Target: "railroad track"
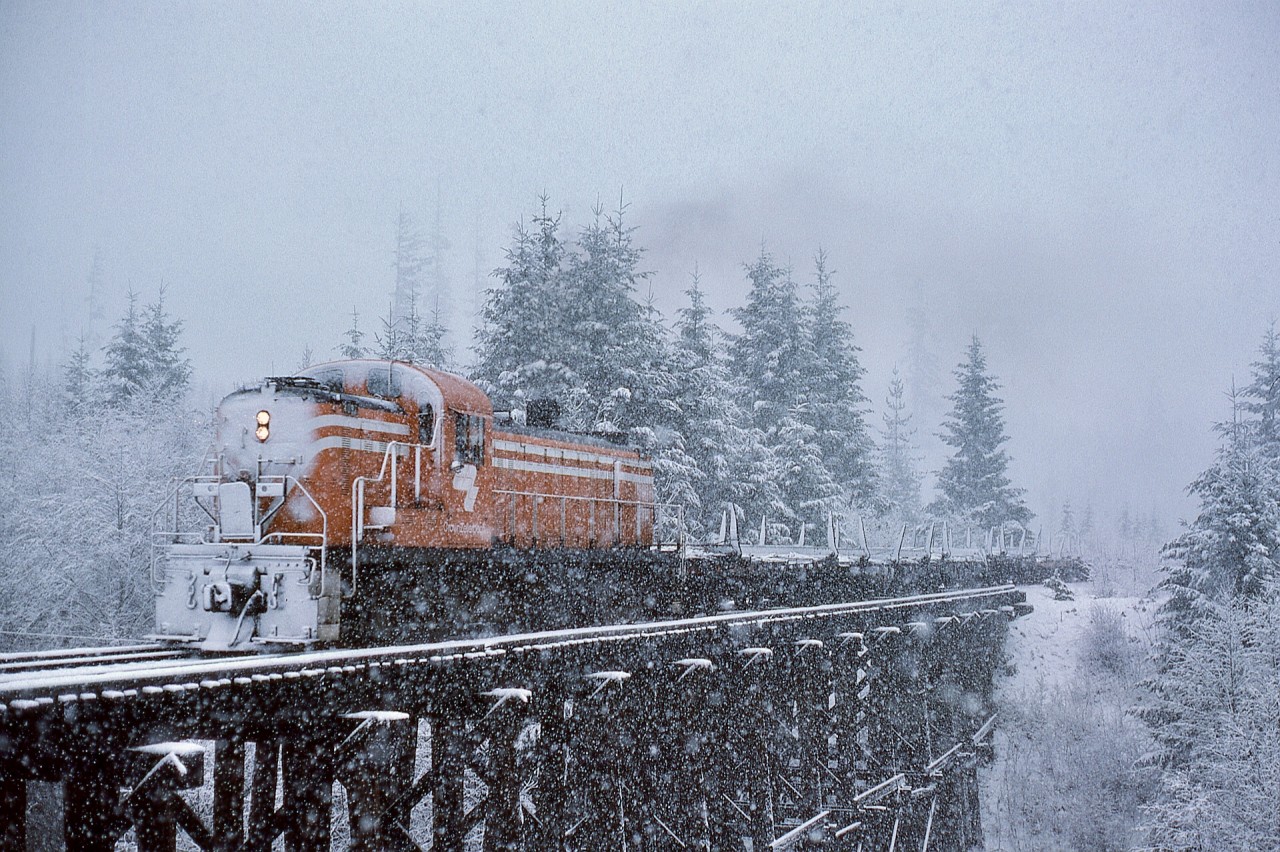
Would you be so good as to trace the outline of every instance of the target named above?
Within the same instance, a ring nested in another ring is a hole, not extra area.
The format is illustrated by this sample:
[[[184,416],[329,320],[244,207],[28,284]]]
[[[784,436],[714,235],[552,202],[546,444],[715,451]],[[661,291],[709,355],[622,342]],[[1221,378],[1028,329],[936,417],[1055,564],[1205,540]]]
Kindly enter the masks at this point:
[[[13,669],[0,667],[0,713],[19,716],[54,703],[66,704],[130,698],[147,693],[197,691],[264,680],[307,678],[373,668],[409,668],[463,659],[544,651],[564,647],[628,642],[675,634],[707,632],[739,626],[817,620],[975,600],[975,612],[982,610],[979,600],[1014,592],[1012,585],[817,606],[744,612],[644,623],[590,627],[386,647],[323,650],[224,657],[193,656],[190,651],[171,651],[155,645],[108,649],[78,649],[74,652],[54,652],[42,666],[39,657],[12,660]]]
[[[77,648],[0,654],[0,678],[14,674],[58,670],[70,668],[93,668],[141,662],[155,662],[190,656],[190,652],[158,644],[139,644],[126,646],[86,647]]]
[[[713,834],[736,846],[749,837],[756,848],[786,849],[817,831],[873,847],[927,848],[936,817],[976,839],[976,767],[988,749],[993,719],[981,696],[998,663],[1008,620],[1030,609],[1014,586],[1004,585],[799,608],[728,612],[681,619],[377,647],[213,656],[151,644],[0,656],[0,848],[25,848],[28,783],[62,781],[66,848],[91,848],[91,838],[120,838],[131,827],[172,849],[177,823],[202,848],[239,848],[249,835],[265,846],[283,831],[295,848],[316,852],[330,848],[333,784],[347,788],[351,821],[389,838],[409,831],[415,804],[431,796],[433,836],[455,849],[479,822],[503,849],[537,841],[518,814],[532,801],[543,818],[538,836],[574,837],[580,848],[610,848],[628,826],[645,824],[687,846],[708,845]],[[201,784],[211,760],[215,801],[212,822],[192,810],[177,791]],[[415,772],[421,726],[430,726],[433,765],[421,775]],[[554,748],[529,750],[520,737],[531,721]],[[467,807],[466,784],[473,775],[489,786],[485,799]],[[254,743],[253,777],[248,777],[246,743]],[[972,703],[954,701],[957,685],[971,692]],[[691,731],[701,745],[695,757],[686,750]],[[722,780],[709,791],[700,781],[707,776]],[[925,710],[941,722],[921,725]]]

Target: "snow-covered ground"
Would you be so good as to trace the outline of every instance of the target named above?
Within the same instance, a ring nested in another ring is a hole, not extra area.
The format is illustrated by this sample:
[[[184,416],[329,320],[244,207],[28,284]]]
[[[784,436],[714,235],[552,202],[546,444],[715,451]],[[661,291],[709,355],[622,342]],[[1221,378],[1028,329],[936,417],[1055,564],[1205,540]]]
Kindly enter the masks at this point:
[[[1155,604],[1151,597],[1096,597],[1091,582],[1069,584],[1075,600],[1055,601],[1053,592],[1042,585],[1018,587],[1027,594],[1027,602],[1035,608],[1033,613],[1011,623],[1006,646],[1007,670],[997,678],[997,693],[1003,699],[1044,692],[1046,687],[1065,686],[1078,677],[1081,647],[1093,606],[1115,609],[1123,620],[1128,636],[1137,643],[1147,643],[1152,635]]]
[[[1053,592],[1042,586],[1022,587],[1035,612],[1012,623],[1007,641],[1005,670],[997,676],[997,697],[1000,719],[995,738],[996,760],[980,772],[986,852],[1070,849],[1124,849],[1137,839],[1134,833],[1140,784],[1131,769],[1146,740],[1140,723],[1129,714],[1153,635],[1156,604],[1150,597],[1096,597],[1091,583],[1070,584],[1075,600],[1055,601]]]

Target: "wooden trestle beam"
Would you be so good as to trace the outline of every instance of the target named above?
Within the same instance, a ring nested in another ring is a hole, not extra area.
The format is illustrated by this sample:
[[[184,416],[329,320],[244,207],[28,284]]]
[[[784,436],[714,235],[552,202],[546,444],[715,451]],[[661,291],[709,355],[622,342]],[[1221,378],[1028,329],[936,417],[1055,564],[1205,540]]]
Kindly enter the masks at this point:
[[[980,840],[976,768],[989,752],[992,680],[1011,611],[1006,591],[975,601],[932,602],[829,618],[774,619],[664,632],[625,641],[547,641],[539,648],[439,654],[414,666],[344,667],[218,680],[71,705],[40,723],[14,724],[12,707],[0,721],[23,748],[0,749],[0,851],[24,849],[28,833],[26,782],[37,777],[63,781],[66,849],[107,850],[132,826],[141,852],[173,851],[179,831],[207,850],[267,850],[281,834],[289,851],[325,850],[333,845],[334,784],[346,789],[344,833],[352,850],[463,852],[478,838],[482,852],[566,852],[570,850],[738,850],[748,838],[756,849],[960,849]],[[203,778],[204,749],[190,742],[215,740],[212,761],[213,821],[205,827],[181,793]],[[177,734],[188,741],[155,745]]]

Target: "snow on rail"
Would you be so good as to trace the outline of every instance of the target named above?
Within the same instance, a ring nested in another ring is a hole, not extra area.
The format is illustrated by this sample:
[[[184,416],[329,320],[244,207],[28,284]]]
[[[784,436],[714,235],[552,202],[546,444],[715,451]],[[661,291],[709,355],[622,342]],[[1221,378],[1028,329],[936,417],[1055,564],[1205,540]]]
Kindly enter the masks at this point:
[[[51,671],[0,673],[0,705],[19,711],[60,703],[149,694],[189,691],[243,683],[304,678],[392,666],[427,665],[588,644],[605,643],[714,630],[724,626],[776,623],[909,608],[924,605],[982,599],[1016,591],[1012,584],[979,588],[818,606],[726,613],[675,620],[578,628],[411,645],[271,654],[231,658],[185,658],[168,662],[149,661],[55,669]]]

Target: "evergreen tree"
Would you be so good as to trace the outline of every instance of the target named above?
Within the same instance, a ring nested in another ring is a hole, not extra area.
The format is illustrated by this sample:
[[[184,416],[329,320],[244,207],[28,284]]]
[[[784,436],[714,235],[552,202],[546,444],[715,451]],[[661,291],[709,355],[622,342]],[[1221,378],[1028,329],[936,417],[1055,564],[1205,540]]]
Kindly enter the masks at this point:
[[[804,311],[811,359],[808,364],[806,388],[807,406],[801,419],[812,427],[819,457],[829,476],[855,505],[868,506],[874,502],[877,490],[872,444],[865,418],[867,400],[860,387],[865,372],[859,361],[860,348],[854,345],[852,327],[840,317],[843,310],[831,280],[833,270],[828,269],[826,253],[820,249],[815,258],[815,280],[812,299]]]
[[[541,213],[534,218],[534,234],[518,225],[514,244],[506,253],[508,265],[495,273],[501,284],[489,291],[477,348],[478,362],[474,377],[503,404],[516,409],[532,398],[549,397],[561,402],[562,425],[571,428],[613,431],[652,426],[662,418],[662,402],[669,394],[665,331],[655,308],[637,301],[637,288],[649,274],[639,269],[641,250],[633,243],[633,229],[624,224],[625,204],[612,216],[597,209],[595,221],[581,230],[576,243],[567,246],[559,235],[559,217],[549,215],[543,198]]]
[[[412,306],[421,296],[421,280],[427,260],[424,256],[424,240],[414,225],[410,216],[402,208],[397,219],[396,242],[393,266],[395,271],[394,287],[392,296],[391,323],[402,333]]]
[[[1012,486],[1007,476],[1008,457],[1002,446],[1008,439],[1004,432],[1003,401],[994,395],[1000,386],[987,371],[986,358],[979,340],[974,336],[969,347],[967,360],[959,365],[954,374],[959,384],[957,391],[949,397],[954,405],[940,438],[955,450],[939,474],[938,485],[941,495],[930,508],[936,513],[973,522],[985,527],[992,527],[1011,520],[1026,525],[1033,516],[1022,500],[1023,490]]]
[[[394,304],[389,309],[387,316],[382,319],[382,331],[374,335],[377,346],[373,351],[374,356],[383,360],[409,362],[412,356],[412,341],[416,331],[417,317],[411,301],[404,316],[398,316]]]
[[[187,389],[191,372],[190,361],[183,357],[184,349],[179,343],[182,326],[181,320],[171,319],[164,308],[164,287],[156,300],[139,312],[137,295],[130,290],[126,315],[115,325],[115,333],[106,348],[106,364],[102,374],[107,386],[108,402],[114,405],[123,405],[136,398],[144,397],[149,401],[171,401],[181,396]]]
[[[663,399],[665,388],[654,386],[662,379],[660,367],[664,355],[661,325],[655,312],[636,301],[637,286],[650,275],[640,269],[641,250],[633,242],[634,229],[624,225],[626,205],[621,203],[616,214],[605,216],[597,207],[594,222],[583,229],[577,241],[577,251],[570,253],[563,280],[564,303],[563,359],[571,370],[577,387],[576,412],[570,415],[583,428],[624,429],[652,422],[657,412],[656,400]]]
[[[78,339],[77,346],[69,355],[63,367],[63,395],[68,409],[77,414],[93,408],[95,403],[96,375],[91,363],[91,356],[86,335],[82,334]]]
[[[921,500],[920,491],[922,478],[916,467],[916,458],[912,441],[915,431],[910,425],[911,416],[905,413],[906,404],[904,384],[895,366],[886,400],[887,411],[883,416],[884,426],[880,451],[880,480],[886,507],[886,513],[901,522],[915,522],[919,517]]]
[[[482,312],[482,325],[477,334],[477,363],[473,377],[493,395],[497,407],[519,407],[522,402],[543,396],[566,402],[577,380],[565,364],[562,267],[567,249],[559,233],[561,215],[548,213],[546,197],[542,197],[540,213],[534,217],[532,232],[521,222],[515,226],[513,245],[505,250],[506,265],[493,273],[500,283],[489,290]]]
[[[138,310],[137,293],[129,292],[129,306],[115,328],[115,333],[106,347],[106,365],[102,373],[108,387],[108,401],[118,407],[142,396],[151,401],[176,399],[186,391],[191,375],[191,362],[184,358],[179,339],[182,334],[182,320],[171,320],[164,307],[164,288],[160,288],[160,296],[142,311]]]
[[[109,401],[113,404],[122,404],[132,397],[147,381],[146,347],[142,329],[143,318],[138,308],[138,295],[131,290],[127,294],[128,305],[125,315],[114,327],[115,331],[105,350],[105,364],[103,375],[107,383]]]
[[[771,514],[770,519],[819,529],[823,527],[828,513],[839,511],[843,493],[824,461],[817,430],[802,417],[795,416],[796,412],[788,412],[777,426],[765,434],[766,445],[777,461],[784,501],[783,516],[779,518]],[[788,526],[786,532],[793,539],[797,531]]]
[[[351,326],[344,334],[344,342],[339,345],[338,350],[341,357],[345,359],[357,359],[366,357],[368,352],[362,341],[365,335],[359,328],[359,316],[357,310],[353,307],[351,316],[352,320]]]
[[[452,364],[452,349],[444,343],[445,331],[441,322],[438,306],[434,311],[431,319],[422,318],[415,299],[410,302],[408,315],[399,323],[384,321],[383,335],[375,336],[379,343],[378,356],[388,360],[396,360],[436,369],[449,370]]]
[[[1213,465],[1189,485],[1189,492],[1200,499],[1201,509],[1193,523],[1163,551],[1171,562],[1165,569],[1168,576],[1161,585],[1171,593],[1162,611],[1174,622],[1198,617],[1207,602],[1257,595],[1267,582],[1280,573],[1280,479],[1280,466],[1263,452],[1245,425],[1237,421],[1221,428],[1225,438]]]
[[[1077,550],[1078,531],[1074,513],[1069,500],[1064,502],[1060,519],[1058,533],[1060,540],[1059,553],[1064,554],[1070,554]]]
[[[1158,742],[1162,773],[1159,796],[1146,810],[1149,848],[1167,850],[1276,849],[1277,827],[1276,804],[1280,799],[1280,737],[1275,736],[1280,719],[1275,696],[1280,694],[1280,587],[1273,580],[1263,586],[1256,598],[1208,603],[1195,623],[1179,625],[1158,647],[1159,674],[1149,683],[1152,695],[1140,713]]]
[[[826,513],[837,508],[842,490],[824,461],[818,431],[814,426],[809,395],[814,385],[812,369],[816,360],[804,310],[789,270],[779,267],[764,249],[758,259],[745,267],[750,284],[745,305],[732,311],[743,331],[730,340],[728,359],[734,383],[742,390],[741,405],[749,414],[748,421],[764,438],[756,460],[757,469],[749,472],[758,489],[752,504],[768,506],[761,474],[776,477],[783,503],[766,511],[769,518],[781,523],[824,524]]]
[[[1258,360],[1251,364],[1252,381],[1243,391],[1246,400],[1243,405],[1244,409],[1257,417],[1256,429],[1260,446],[1265,453],[1273,458],[1280,458],[1280,337],[1276,330],[1276,324],[1272,322],[1265,333]]]
[[[762,249],[759,259],[745,268],[750,283],[746,304],[730,311],[742,326],[742,332],[730,339],[729,362],[733,376],[745,391],[744,405],[750,412],[753,423],[762,431],[776,430],[783,420],[805,402],[804,394],[808,387],[808,366],[812,361],[797,288],[789,271],[776,265],[772,256]]]
[[[165,289],[162,285],[155,302],[147,306],[142,328],[147,366],[148,393],[154,399],[171,401],[181,396],[187,389],[191,374],[191,363],[183,355],[186,349],[179,344],[183,321],[170,318],[164,308]]]
[[[1160,584],[1170,595],[1158,613],[1164,632],[1155,654],[1157,673],[1148,683],[1151,701],[1140,712],[1161,747],[1161,797],[1149,810],[1149,838],[1155,849],[1273,848],[1277,834],[1276,803],[1280,798],[1280,740],[1275,736],[1280,720],[1280,601],[1280,461],[1274,453],[1275,410],[1268,405],[1277,344],[1273,327],[1265,337],[1251,384],[1242,399],[1232,390],[1232,420],[1217,427],[1223,438],[1214,463],[1188,487],[1201,504],[1197,518],[1164,550],[1166,579]]]
[[[446,343],[447,330],[442,319],[441,309],[437,298],[430,319],[421,319],[417,317],[415,308],[413,344],[412,345],[414,363],[442,370],[453,370],[453,348]]]
[[[690,303],[678,311],[671,357],[671,372],[680,378],[669,398],[670,413],[667,418],[676,437],[671,450],[660,455],[660,461],[665,467],[663,478],[665,499],[685,502],[689,526],[696,536],[714,532],[725,510],[733,506],[755,518],[764,513],[781,516],[782,495],[770,473],[774,466],[771,455],[763,445],[763,433],[751,426],[737,403],[741,391],[732,382],[722,354],[721,333],[714,323],[695,270],[690,288],[685,291]]]

